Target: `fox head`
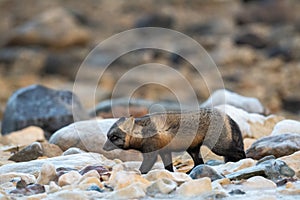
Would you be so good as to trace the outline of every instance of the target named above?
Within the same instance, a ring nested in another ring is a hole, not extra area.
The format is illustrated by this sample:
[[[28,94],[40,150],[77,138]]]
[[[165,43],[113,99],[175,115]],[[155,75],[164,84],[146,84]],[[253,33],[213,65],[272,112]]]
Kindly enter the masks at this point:
[[[122,117],[112,125],[107,134],[107,140],[103,147],[103,150],[108,151],[109,151],[120,148],[121,149],[128,149],[127,139],[130,134],[132,133],[134,126],[134,118],[132,117],[128,118]]]

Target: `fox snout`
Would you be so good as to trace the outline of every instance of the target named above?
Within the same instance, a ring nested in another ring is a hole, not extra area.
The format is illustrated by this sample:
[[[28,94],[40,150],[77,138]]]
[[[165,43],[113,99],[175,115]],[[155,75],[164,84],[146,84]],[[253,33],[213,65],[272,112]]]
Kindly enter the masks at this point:
[[[118,149],[118,147],[113,144],[110,140],[107,140],[103,147],[103,150],[108,151],[115,150],[113,149]]]

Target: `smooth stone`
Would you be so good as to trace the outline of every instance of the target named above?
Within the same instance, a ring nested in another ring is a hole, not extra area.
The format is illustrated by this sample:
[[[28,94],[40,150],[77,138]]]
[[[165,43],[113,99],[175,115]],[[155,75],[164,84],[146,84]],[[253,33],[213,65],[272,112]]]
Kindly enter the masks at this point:
[[[234,189],[230,191],[229,194],[232,195],[242,195],[246,194],[246,192],[240,189]]]
[[[10,190],[10,194],[18,194],[25,195],[27,196],[36,194],[45,193],[45,187],[43,185],[37,184],[30,184],[32,185],[28,185],[23,188],[17,188],[11,191]]]
[[[133,183],[133,184],[116,191],[112,192],[108,197],[108,199],[140,199],[146,196],[145,189],[143,184],[138,182],[139,183]]]
[[[57,177],[56,172],[55,166],[49,162],[50,163],[44,163],[41,168],[39,175],[37,179],[37,183],[43,185],[49,184],[51,180],[52,181],[55,181]]]
[[[63,8],[52,8],[40,14],[35,16],[29,21],[16,27],[13,31],[8,41],[8,45],[40,45],[58,48],[62,48],[67,47],[74,45],[85,44],[89,41],[90,37],[89,31],[85,28],[81,26],[76,22],[76,18],[73,17],[70,12]]]
[[[53,157],[60,156],[64,153],[63,152],[58,146],[54,144],[49,144],[48,142],[44,142],[42,143],[41,143],[43,151],[43,156],[50,158]]]
[[[258,140],[256,139],[250,138],[246,138],[243,140],[244,144],[244,149],[245,151],[250,148],[252,144],[256,141]]]
[[[244,138],[248,137],[249,138],[254,138],[258,139],[259,138],[270,135],[273,129],[273,128],[277,122],[282,120],[283,118],[279,116],[273,115],[265,116],[255,113],[249,113],[241,109],[228,105],[222,105],[215,107],[218,109],[225,112],[228,115],[238,124]]]
[[[285,134],[273,135],[265,137],[262,138],[253,143],[249,149],[247,149],[246,154],[247,157],[255,159],[260,159],[266,156],[270,155],[274,155],[276,158],[289,155],[294,153],[295,152],[300,150],[300,134],[287,133]]]
[[[300,195],[300,183],[299,181],[295,183],[287,182],[289,183],[287,183],[285,188],[280,190],[279,189],[279,193],[286,195]],[[296,199],[296,196],[295,197]]]
[[[276,135],[288,133],[299,133],[300,135],[300,122],[295,120],[283,120],[279,122],[274,126],[274,128],[271,134],[272,135]]]
[[[28,127],[18,131],[13,132],[8,135],[2,136],[1,139],[1,143],[7,145],[12,144],[22,146],[26,146],[32,144],[33,142],[40,141],[45,141],[44,131],[39,127],[34,126],[30,126]]]
[[[193,179],[197,179],[205,177],[207,177],[211,179],[211,181],[216,181],[214,180],[225,178],[221,175],[215,170],[211,167],[207,165],[202,164],[197,166],[190,172],[189,176]]]
[[[265,178],[261,176],[256,176],[249,178],[246,182],[242,183],[243,188],[245,191],[250,190],[260,190],[275,189],[277,188],[276,184],[272,181]]]
[[[132,150],[121,150],[117,149],[112,151],[105,151],[102,149],[107,139],[107,133],[110,128],[118,119],[105,119],[101,120],[94,120],[82,121],[74,123],[70,125],[59,130],[53,134],[48,143],[56,144],[64,151],[72,147],[76,147],[89,152],[96,152],[101,154],[110,159],[119,159],[123,161],[128,161],[132,160],[133,161],[142,160],[142,156],[140,152]]]
[[[111,167],[116,164],[114,161],[106,159],[103,155],[95,153],[84,153],[80,154],[77,154],[65,156],[62,156],[50,158],[38,160],[28,161],[30,162],[15,163],[4,165],[0,167],[0,174],[2,174],[7,173],[12,171],[16,172],[34,174],[37,176],[39,173],[43,164],[46,163],[52,163],[55,167],[57,169],[61,167],[70,168],[81,169],[86,166],[89,165],[97,165],[102,164],[107,167]]]
[[[96,170],[92,170],[87,172],[83,175],[82,175],[81,179],[78,181],[80,182],[86,179],[87,178],[93,177],[99,179],[100,181],[100,176],[98,172]]]
[[[43,150],[42,146],[39,142],[35,142],[30,145],[26,147],[20,151],[12,155],[9,159],[10,160],[17,162],[24,162],[34,160],[38,158],[39,157],[43,156]]]
[[[295,171],[297,177],[300,178],[300,151],[298,151],[288,156],[285,156],[283,157],[277,159],[280,160],[284,162],[291,168]]]
[[[54,181],[50,181],[49,185],[49,189],[48,189],[47,193],[54,193],[62,189],[61,188],[61,187],[57,185]]]
[[[256,113],[261,114],[265,113],[265,109],[262,104],[258,99],[251,97],[246,97],[230,91],[225,89],[221,89],[213,92],[209,98],[206,101],[201,104],[201,107],[215,107],[215,106],[227,104],[243,110],[250,113]]]
[[[82,175],[83,175],[92,170],[96,170],[98,172],[99,176],[105,175],[105,174],[109,173],[108,169],[107,169],[103,166],[99,165],[96,165],[92,166],[86,166],[85,168],[81,169],[79,173]]]
[[[179,184],[192,180],[187,174],[180,172],[171,172],[167,170],[163,169],[159,170],[151,170],[146,174],[142,176],[149,181],[154,181],[160,178],[166,178],[174,181]]]
[[[36,179],[35,176],[34,176],[30,174],[24,173],[12,172],[9,172],[5,173],[0,173],[0,184],[2,184],[8,182],[9,182],[16,179],[25,181],[26,184],[36,183]],[[13,171],[12,169],[11,171]]]
[[[222,165],[214,166],[211,167],[213,168],[220,174],[226,175],[232,173],[239,171],[243,169],[248,168],[256,165],[256,161],[250,158],[245,158],[247,159],[243,159],[237,162],[228,162]]]
[[[75,154],[85,153],[87,153],[79,148],[75,147],[72,147],[63,152],[62,156],[63,154],[63,156]]]
[[[205,178],[198,179],[192,180],[189,181],[184,183],[176,190],[177,194],[187,197],[193,197],[201,195],[208,192],[212,191],[212,186],[210,178],[205,177]]]
[[[81,104],[77,96],[70,91],[56,90],[45,87],[41,85],[32,85],[20,89],[13,93],[13,95],[8,99],[3,117],[2,126],[2,134],[5,135],[17,130],[34,125],[43,129],[47,138],[53,133],[59,129],[69,124],[74,122],[74,116],[76,120],[83,120],[88,118],[88,116]]]
[[[144,185],[145,188],[150,185],[150,182],[146,179],[136,172],[132,171],[112,171],[111,177],[109,179],[108,183],[113,187],[117,190],[121,189],[138,182]]]
[[[255,33],[253,33],[249,32],[251,33],[247,33],[239,35],[235,37],[234,41],[236,45],[248,45],[254,48],[259,49],[265,48],[269,45],[269,41],[264,37]]]
[[[175,190],[177,186],[177,183],[170,179],[162,178],[155,181],[149,186],[148,186],[146,190],[146,194],[150,196],[155,196],[155,195],[160,193],[163,194],[168,194]]]
[[[98,178],[94,177],[88,177],[78,183],[81,189],[87,190],[90,186],[95,185],[100,188],[102,189],[104,188],[104,184],[100,182],[100,180]]]
[[[104,192],[105,191],[98,186],[96,185],[92,185],[90,186],[85,190],[90,191]]]
[[[76,171],[71,171],[67,173],[60,176],[58,180],[58,185],[62,187],[62,186],[75,184],[79,181],[82,176]]]

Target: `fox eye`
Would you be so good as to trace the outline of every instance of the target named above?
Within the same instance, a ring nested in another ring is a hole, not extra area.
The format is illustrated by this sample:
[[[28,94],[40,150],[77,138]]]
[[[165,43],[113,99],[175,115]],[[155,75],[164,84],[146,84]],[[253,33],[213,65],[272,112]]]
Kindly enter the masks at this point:
[[[113,136],[109,139],[113,141],[114,141],[118,139],[118,137],[117,136]]]

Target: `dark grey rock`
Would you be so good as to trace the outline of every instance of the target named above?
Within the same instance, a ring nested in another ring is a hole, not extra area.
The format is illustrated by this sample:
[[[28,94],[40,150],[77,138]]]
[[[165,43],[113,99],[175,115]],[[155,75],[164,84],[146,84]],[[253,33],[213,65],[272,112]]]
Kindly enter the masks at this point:
[[[63,91],[50,89],[40,85],[33,85],[28,87],[20,89],[13,94],[9,99],[6,106],[2,123],[2,134],[4,135],[21,129],[32,125],[40,127],[46,132],[48,133],[47,138],[54,132],[59,129],[74,122],[74,120],[80,120],[87,119],[88,115],[81,105],[79,100],[72,92],[68,91]]]
[[[10,160],[17,162],[24,162],[37,159],[39,157],[43,155],[43,151],[42,146],[40,143],[36,142],[26,147],[20,151],[12,155],[9,159]]]
[[[20,194],[28,196],[31,195],[38,194],[46,192],[45,187],[43,185],[37,184],[32,184],[21,188],[17,188],[9,192],[12,194]]]
[[[259,159],[269,155],[274,155],[276,158],[289,155],[295,152],[300,150],[300,136],[299,134],[291,133],[287,133],[285,134],[273,135],[261,138],[254,142],[248,150],[247,148],[246,154],[248,158]]]
[[[228,193],[231,195],[240,195],[247,194],[245,192],[239,189],[236,189],[232,190]]]
[[[275,182],[277,182],[287,177],[293,177],[295,174],[294,170],[292,169],[284,162],[283,161],[274,159],[275,158],[271,156],[267,156],[269,157],[264,158],[257,162],[258,163],[254,166],[240,170],[236,172],[226,175],[226,178],[228,178],[232,180],[236,180],[247,179],[254,176],[263,176]]]
[[[265,38],[254,33],[248,33],[244,34],[236,36],[235,40],[235,44],[240,45],[248,45],[254,48],[261,49],[267,47],[269,44],[268,40]]]
[[[209,166],[204,164],[202,164],[197,166],[196,166],[189,174],[192,179],[197,179],[205,177],[208,177],[212,180],[210,181],[215,181],[215,180],[224,178],[225,177],[221,175],[215,170]]]

